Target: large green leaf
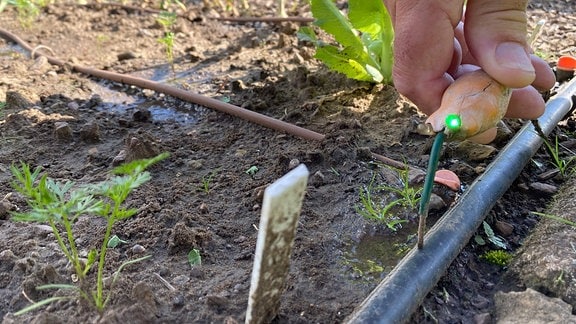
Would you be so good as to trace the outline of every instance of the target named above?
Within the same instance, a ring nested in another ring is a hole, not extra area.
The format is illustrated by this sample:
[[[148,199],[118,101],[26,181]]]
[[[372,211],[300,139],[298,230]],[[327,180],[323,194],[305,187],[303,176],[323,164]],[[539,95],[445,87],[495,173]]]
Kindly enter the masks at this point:
[[[358,49],[362,49],[363,45],[353,30],[351,23],[346,18],[338,9],[332,0],[318,0],[316,1],[311,1],[311,10],[315,19],[316,19],[315,24],[328,33],[334,36],[335,40],[345,47],[352,47]]]
[[[373,58],[377,61],[384,78],[384,82],[390,82],[393,62],[393,45],[394,33],[391,18],[386,8],[381,0],[350,0],[348,18],[354,28],[364,33],[362,40]]]
[[[369,72],[365,68],[365,64],[356,54],[353,50],[347,49],[340,51],[335,46],[323,46],[325,47],[318,48],[316,52],[315,57],[321,60],[331,69],[344,74],[350,78],[362,81],[374,82],[373,78]]]

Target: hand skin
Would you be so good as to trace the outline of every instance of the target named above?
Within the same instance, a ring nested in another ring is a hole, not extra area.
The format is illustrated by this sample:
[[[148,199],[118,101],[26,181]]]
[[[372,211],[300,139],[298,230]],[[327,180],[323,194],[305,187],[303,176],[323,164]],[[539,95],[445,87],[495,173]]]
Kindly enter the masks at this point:
[[[393,79],[396,89],[417,105],[420,110],[429,115],[439,108],[444,90],[461,74],[481,67],[492,77],[504,85],[515,89],[505,117],[535,119],[543,113],[545,104],[538,90],[548,90],[555,84],[555,77],[547,63],[533,54],[527,43],[527,23],[526,12],[527,0],[468,0],[464,13],[464,0],[384,0],[392,19],[395,30]]]

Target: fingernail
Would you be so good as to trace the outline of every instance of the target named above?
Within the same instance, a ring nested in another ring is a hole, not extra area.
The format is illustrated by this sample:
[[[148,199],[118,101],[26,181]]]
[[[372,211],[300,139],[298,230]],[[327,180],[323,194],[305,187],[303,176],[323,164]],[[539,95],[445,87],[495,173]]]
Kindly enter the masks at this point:
[[[496,49],[496,62],[502,67],[510,69],[514,69],[524,71],[524,72],[535,73],[534,67],[533,67],[529,56],[521,45],[517,43],[511,42],[500,43]]]

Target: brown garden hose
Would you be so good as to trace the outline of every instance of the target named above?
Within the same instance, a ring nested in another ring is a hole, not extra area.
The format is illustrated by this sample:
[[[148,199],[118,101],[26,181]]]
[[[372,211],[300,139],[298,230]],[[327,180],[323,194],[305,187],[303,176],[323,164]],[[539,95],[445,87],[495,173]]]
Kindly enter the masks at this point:
[[[55,57],[42,54],[38,54],[46,57],[49,63],[63,67],[67,66],[75,71],[96,77],[116,82],[132,85],[162,93],[178,98],[182,100],[204,106],[222,112],[229,114],[274,130],[281,131],[304,139],[322,141],[325,137],[325,135],[306,129],[236,106],[202,95],[157,82],[132,76],[68,63]],[[29,52],[33,52],[34,48],[17,36],[7,30],[0,28],[0,36],[8,40],[16,43]]]

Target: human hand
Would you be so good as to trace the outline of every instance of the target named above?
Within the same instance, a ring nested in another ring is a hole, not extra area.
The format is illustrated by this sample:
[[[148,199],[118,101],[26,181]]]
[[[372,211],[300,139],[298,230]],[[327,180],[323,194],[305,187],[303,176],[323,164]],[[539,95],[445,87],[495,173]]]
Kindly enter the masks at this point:
[[[520,118],[535,119],[543,113],[545,104],[538,90],[546,90],[551,88],[555,81],[554,74],[546,62],[532,54],[527,42],[526,0],[468,0],[465,14],[463,8],[463,0],[440,1],[436,0],[384,0],[393,21],[395,31],[393,79],[396,89],[416,104],[420,110],[429,115],[439,108],[444,90],[463,73],[482,68],[492,77],[507,87],[514,88],[506,116]]]

